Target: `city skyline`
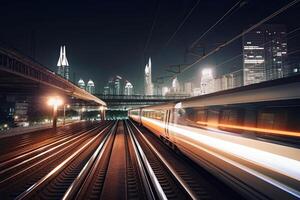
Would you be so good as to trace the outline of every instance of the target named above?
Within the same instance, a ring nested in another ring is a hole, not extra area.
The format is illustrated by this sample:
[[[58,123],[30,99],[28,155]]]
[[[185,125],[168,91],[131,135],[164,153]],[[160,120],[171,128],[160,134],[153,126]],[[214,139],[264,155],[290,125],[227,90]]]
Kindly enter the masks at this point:
[[[142,67],[150,55],[153,60],[153,81],[161,75],[169,75],[165,70],[167,65],[181,63],[189,63],[197,58],[186,53],[186,48],[192,44],[203,32],[207,28],[232,6],[236,2],[232,1],[214,3],[207,1],[201,2],[190,17],[188,21],[170,42],[166,43],[178,25],[186,15],[188,10],[193,7],[194,2],[178,2],[174,4],[161,3],[159,11],[156,12],[157,7],[155,2],[134,3],[135,15],[128,12],[132,7],[131,3],[123,3],[119,1],[102,3],[82,8],[81,4],[72,5],[73,9],[79,12],[70,12],[67,8],[69,4],[63,1],[58,9],[49,4],[49,10],[53,10],[55,18],[49,11],[40,9],[42,5],[28,1],[29,8],[31,15],[23,16],[22,12],[16,12],[12,15],[4,10],[3,14],[7,20],[3,25],[3,30],[0,34],[3,40],[40,62],[56,72],[57,50],[62,43],[68,47],[68,57],[71,61],[72,68],[70,76],[71,80],[81,77],[85,79],[91,78],[99,88],[103,88],[105,84],[105,78],[117,74],[126,77],[135,83],[137,92],[142,93],[143,89],[143,71]],[[224,41],[240,32],[266,15],[274,11],[286,3],[286,1],[278,2],[274,4],[258,1],[246,2],[232,14],[205,38],[205,51],[209,51],[217,43]],[[197,66],[191,72],[187,72],[181,77],[177,77],[181,81],[193,74],[197,74],[197,69],[208,64],[217,65],[230,58],[240,51],[240,41],[234,45],[222,56],[213,56]],[[298,14],[295,9],[291,9],[288,16],[286,15],[275,18],[272,22],[285,23],[288,32],[296,28],[296,23],[292,20],[286,20],[293,16],[297,18]],[[9,27],[10,22],[19,23],[26,19],[26,27],[20,26],[18,31]],[[235,70],[235,65],[225,64],[220,68],[220,72],[225,73],[229,70]],[[149,32],[156,13],[158,21],[148,42]],[[3,5],[8,10],[20,9],[12,2]],[[120,13],[112,9],[112,14],[108,14],[113,5],[119,5],[123,8]],[[125,34],[119,34],[118,30],[125,26],[130,27]],[[199,25],[196,20],[203,18],[207,19]],[[196,53],[201,55],[203,47],[199,47]],[[124,24],[115,20],[122,16]],[[102,26],[109,28],[103,30],[98,27],[99,22]],[[103,17],[111,20],[107,23],[102,21]],[[30,19],[39,19],[39,16],[46,16],[40,20],[34,21]],[[107,42],[111,37],[115,39],[115,42]],[[19,33],[24,32],[22,42]],[[48,22],[46,27],[41,21]],[[208,15],[213,11],[217,15]],[[223,31],[221,35],[217,34],[220,30]],[[289,48],[293,49],[294,41]],[[252,16],[255,10],[256,15]],[[53,29],[54,33],[49,34]],[[207,7],[203,11],[203,6]],[[118,16],[112,18],[114,14]],[[51,19],[46,17],[51,15]]]

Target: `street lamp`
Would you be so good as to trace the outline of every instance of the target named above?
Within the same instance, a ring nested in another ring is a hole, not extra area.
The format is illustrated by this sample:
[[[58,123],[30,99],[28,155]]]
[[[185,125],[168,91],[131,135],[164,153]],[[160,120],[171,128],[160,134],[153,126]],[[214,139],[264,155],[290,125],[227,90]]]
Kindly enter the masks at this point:
[[[81,109],[81,120],[83,120],[83,114],[86,110],[86,108],[84,107],[82,108]]]
[[[50,97],[48,100],[48,105],[53,107],[53,128],[56,128],[57,126],[57,111],[58,107],[62,105],[63,103],[62,99],[58,97]]]

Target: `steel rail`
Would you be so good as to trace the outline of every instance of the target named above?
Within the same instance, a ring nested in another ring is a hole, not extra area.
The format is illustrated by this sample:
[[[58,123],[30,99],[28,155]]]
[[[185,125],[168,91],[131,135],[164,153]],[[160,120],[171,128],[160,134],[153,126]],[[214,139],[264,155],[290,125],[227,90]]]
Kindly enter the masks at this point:
[[[10,176],[5,179],[0,181],[0,185],[17,176],[26,171],[51,158],[57,155],[67,149],[71,146],[73,141],[75,141],[79,138],[86,136],[89,133],[96,130],[98,128],[95,128],[95,129],[87,131],[84,134],[76,136],[76,137],[71,139],[47,150],[35,156],[29,158],[17,164],[0,171],[0,175],[7,173],[7,172],[12,170],[33,160],[44,155],[61,147],[67,144],[71,143],[71,144],[58,151],[51,155],[46,157],[30,166]]]
[[[31,195],[38,190],[45,184],[48,182],[59,173],[70,163],[79,155],[85,150],[89,147],[89,145],[93,143],[100,135],[107,130],[110,126],[107,126],[95,136],[78,149],[70,156],[65,160],[58,165],[53,169],[46,175],[42,178],[32,185],[26,190],[17,196],[16,199],[25,199],[30,198]]]
[[[0,167],[4,167],[6,165],[10,163],[18,160],[26,156],[28,156],[37,152],[44,151],[43,152],[39,154],[35,156],[29,158],[17,164],[0,171],[0,175],[6,173],[6,172],[15,168],[30,161],[42,156],[60,147],[65,144],[69,143],[75,139],[76,139],[81,136],[85,135],[101,127],[99,126],[98,126],[86,131],[81,131],[76,134],[77,135],[74,139],[74,135],[63,137],[53,142],[38,148],[15,157],[4,162],[0,163]],[[49,147],[56,145],[56,144],[60,144],[56,146],[49,149],[45,151],[42,150],[44,150]],[[62,142],[66,140],[68,140],[68,141],[64,142]],[[69,140],[68,139],[73,138],[70,140]]]
[[[62,199],[64,200],[77,198],[76,197],[82,186],[86,181],[88,177],[89,176],[95,172],[95,168],[98,166],[99,162],[103,155],[109,140],[112,137],[113,133],[116,129],[118,122],[116,122],[113,127],[103,140],[98,146],[94,153],[86,163],[76,178],[66,191]]]
[[[176,171],[169,163],[155,148],[149,141],[136,126],[135,124],[130,121],[131,123],[141,136],[146,143],[154,153],[161,161],[165,166],[171,173],[175,178],[177,181],[181,186],[187,193],[190,197],[190,198],[195,200],[197,199],[197,195],[191,190],[184,180],[180,177]]]
[[[150,199],[155,199],[155,194],[156,194],[159,200],[167,200],[166,194],[164,192],[147,158],[139,143],[137,139],[133,133],[131,128],[128,124],[126,121],[126,123],[129,135],[133,145],[135,153],[137,157],[138,165],[143,178],[142,179],[146,190],[147,196]],[[154,195],[152,188],[156,191]],[[150,180],[148,178],[149,176]]]

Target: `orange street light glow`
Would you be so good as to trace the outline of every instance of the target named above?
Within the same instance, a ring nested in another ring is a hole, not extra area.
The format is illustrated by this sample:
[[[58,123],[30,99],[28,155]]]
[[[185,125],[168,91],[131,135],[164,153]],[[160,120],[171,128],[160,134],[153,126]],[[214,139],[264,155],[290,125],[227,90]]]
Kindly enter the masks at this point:
[[[49,106],[53,106],[57,107],[62,105],[63,103],[62,99],[61,99],[58,97],[51,97],[47,100],[49,101],[47,102]]]
[[[269,129],[260,128],[252,127],[243,126],[233,125],[226,124],[212,123],[200,121],[197,121],[197,123],[201,125],[216,126],[227,128],[237,129],[242,130],[253,131],[265,133],[268,133],[280,135],[291,136],[300,137],[300,132],[286,131],[283,130]]]

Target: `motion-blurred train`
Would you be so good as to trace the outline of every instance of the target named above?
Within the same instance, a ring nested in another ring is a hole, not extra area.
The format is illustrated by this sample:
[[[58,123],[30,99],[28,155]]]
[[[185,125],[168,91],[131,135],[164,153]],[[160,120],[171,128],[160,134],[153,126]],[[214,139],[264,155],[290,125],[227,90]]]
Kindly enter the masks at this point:
[[[129,117],[150,130],[160,138],[170,144],[200,165],[204,167],[223,181],[240,191],[246,197],[252,199],[300,199],[300,80],[300,76],[290,77],[246,86],[191,98],[177,102],[129,110]]]

